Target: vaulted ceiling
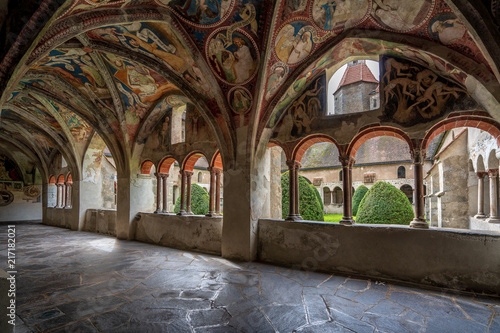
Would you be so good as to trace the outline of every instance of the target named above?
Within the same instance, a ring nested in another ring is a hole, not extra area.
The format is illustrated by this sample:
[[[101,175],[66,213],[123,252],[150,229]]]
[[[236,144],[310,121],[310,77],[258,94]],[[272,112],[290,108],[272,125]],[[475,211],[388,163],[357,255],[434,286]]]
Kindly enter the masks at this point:
[[[500,100],[499,79],[500,52],[496,1],[471,4],[466,1],[422,0],[405,1],[387,0],[310,0],[67,0],[46,0],[37,8],[38,1],[10,1],[2,32],[4,44],[0,80],[1,95],[0,144],[23,151],[46,173],[55,154],[61,153],[72,167],[79,170],[87,147],[95,132],[103,138],[117,161],[130,161],[169,108],[188,103],[193,105],[210,127],[226,160],[235,156],[242,145],[250,152],[266,130],[275,127],[274,120],[300,95],[312,80],[326,72],[327,79],[343,64],[355,58],[377,59],[381,55],[392,55],[412,60],[464,86],[470,85],[471,78],[483,86],[496,102]],[[244,128],[248,139],[242,143],[237,133]]]

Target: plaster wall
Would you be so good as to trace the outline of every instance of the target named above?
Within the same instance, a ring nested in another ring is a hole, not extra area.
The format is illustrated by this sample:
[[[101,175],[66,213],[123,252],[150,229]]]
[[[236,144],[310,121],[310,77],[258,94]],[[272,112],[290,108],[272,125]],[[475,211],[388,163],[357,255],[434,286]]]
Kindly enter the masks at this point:
[[[475,218],[472,216],[470,216],[469,219],[470,226],[468,227],[472,230],[485,231],[492,231],[499,232],[500,234],[500,224],[498,223],[489,223],[484,219],[479,219]]]
[[[478,233],[467,230],[437,229],[428,230],[408,228],[407,226],[361,225],[346,226],[335,224],[316,222],[290,222],[268,219],[259,221],[259,233],[258,258],[265,262],[295,267],[307,270],[357,275],[376,279],[393,280],[423,285],[483,293],[500,296],[500,233]]]
[[[116,210],[94,209],[88,209],[85,214],[85,221],[82,230],[91,232],[104,234],[109,235],[116,236]]]
[[[22,191],[12,191],[14,198],[13,202],[9,205],[0,207],[0,222],[5,221],[19,221],[38,220],[42,220],[42,202],[36,202],[36,197],[35,199],[31,198],[27,201],[24,194]]]
[[[43,219],[43,224],[71,229],[72,223],[74,222],[73,209],[50,208],[50,207],[46,209],[46,215],[44,221]]]
[[[137,223],[135,239],[139,241],[185,250],[190,250],[220,255],[221,253],[222,227],[222,217],[186,216],[181,216],[173,215],[140,213]]]

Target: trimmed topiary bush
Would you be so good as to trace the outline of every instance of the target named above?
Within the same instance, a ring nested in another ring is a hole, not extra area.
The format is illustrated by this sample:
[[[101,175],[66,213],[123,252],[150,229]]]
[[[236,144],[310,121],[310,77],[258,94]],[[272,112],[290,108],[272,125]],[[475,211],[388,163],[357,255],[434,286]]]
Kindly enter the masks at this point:
[[[196,184],[191,184],[191,208],[192,212],[196,215],[204,215],[208,213],[209,209],[209,194],[200,186]],[[180,210],[180,195],[176,201],[174,209],[174,213],[178,213]]]
[[[372,186],[361,201],[356,218],[356,223],[381,224],[399,224],[408,225],[414,217],[414,213],[411,205],[408,199],[404,193],[392,185],[386,182],[378,181]]]
[[[365,195],[368,191],[368,189],[366,186],[362,185],[356,189],[352,199],[352,212],[353,216],[356,216],[358,212],[359,205],[361,201]]]
[[[324,221],[323,210],[319,193],[317,189],[304,177],[299,175],[299,211],[301,216],[304,220],[319,221]],[[289,213],[289,172],[283,173],[281,178],[282,196],[282,218],[286,218]]]

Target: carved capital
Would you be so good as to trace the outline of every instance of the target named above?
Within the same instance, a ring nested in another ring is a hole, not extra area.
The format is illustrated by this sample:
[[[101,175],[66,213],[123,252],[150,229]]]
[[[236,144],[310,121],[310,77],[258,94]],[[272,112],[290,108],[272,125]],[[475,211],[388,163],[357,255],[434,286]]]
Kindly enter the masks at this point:
[[[65,185],[68,187],[70,187],[74,184],[71,182],[66,182]]]
[[[286,163],[289,169],[289,170],[300,169],[301,165],[301,163],[294,160],[287,160]]]
[[[193,174],[193,172],[189,171],[183,171],[185,176],[188,178],[191,178]]]
[[[419,148],[414,148],[414,149],[410,151],[411,156],[414,164],[421,164],[424,162],[426,155],[426,150]]]
[[[352,168],[352,167],[355,163],[355,158],[350,155],[341,155],[340,157],[339,155],[339,160],[341,163],[343,167],[345,167]]]
[[[490,178],[494,178],[498,176],[499,172],[499,169],[491,169],[487,170],[488,175]]]
[[[478,179],[483,179],[488,173],[486,172],[476,172]]]
[[[168,174],[164,173],[160,173],[159,176],[163,179],[165,179],[169,177],[169,174],[167,173]]]

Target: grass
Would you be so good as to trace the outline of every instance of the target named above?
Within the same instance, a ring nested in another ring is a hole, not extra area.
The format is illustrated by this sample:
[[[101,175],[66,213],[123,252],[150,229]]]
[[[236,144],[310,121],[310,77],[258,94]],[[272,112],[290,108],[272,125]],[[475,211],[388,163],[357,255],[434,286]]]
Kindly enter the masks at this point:
[[[324,221],[326,222],[337,223],[342,219],[343,215],[344,214],[324,214]],[[354,216],[353,218],[355,218]]]

